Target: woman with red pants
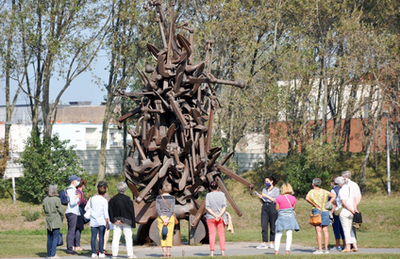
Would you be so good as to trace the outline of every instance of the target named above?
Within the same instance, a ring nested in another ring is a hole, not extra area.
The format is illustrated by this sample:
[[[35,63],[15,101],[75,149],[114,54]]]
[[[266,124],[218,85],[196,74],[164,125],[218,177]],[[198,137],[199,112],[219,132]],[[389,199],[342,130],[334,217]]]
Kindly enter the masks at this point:
[[[216,181],[212,181],[210,185],[211,192],[206,195],[205,206],[207,211],[206,216],[209,233],[210,252],[210,256],[214,256],[215,247],[216,231],[218,231],[221,253],[222,256],[225,256],[225,226],[227,223],[227,216],[225,213],[227,207],[227,203],[225,195],[223,192],[218,191],[218,185]]]

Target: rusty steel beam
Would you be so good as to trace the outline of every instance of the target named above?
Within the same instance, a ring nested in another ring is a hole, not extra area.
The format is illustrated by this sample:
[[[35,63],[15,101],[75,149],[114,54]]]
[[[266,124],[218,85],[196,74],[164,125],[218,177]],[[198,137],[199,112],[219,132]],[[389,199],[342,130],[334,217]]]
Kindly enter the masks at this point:
[[[221,177],[223,173],[253,190],[254,185],[223,166],[234,153],[229,153],[221,162],[217,161],[221,153],[221,147],[211,147],[215,110],[221,108],[220,104],[212,85],[217,84],[231,85],[243,88],[247,84],[240,80],[234,81],[215,78],[211,73],[214,52],[212,40],[207,40],[203,48],[205,52],[203,60],[194,61],[194,31],[187,20],[176,28],[175,17],[174,0],[170,6],[168,22],[163,11],[163,3],[159,0],[149,0],[145,6],[145,11],[155,7],[155,21],[160,33],[160,44],[147,44],[147,50],[154,63],[145,64],[144,70],[137,69],[142,82],[142,89],[133,92],[117,91],[114,95],[133,100],[137,107],[116,119],[119,124],[128,119],[134,119],[135,128],[131,127],[128,131],[133,140],[127,145],[130,150],[124,169],[126,179],[135,199],[134,203],[137,222],[142,225],[138,239],[142,240],[149,236],[156,242],[160,242],[155,220],[157,217],[154,202],[163,184],[168,181],[172,186],[171,195],[175,196],[177,218],[190,220],[190,245],[200,242],[207,234],[204,216],[206,211],[204,199],[200,205],[196,202],[214,180],[218,182],[219,189],[225,193],[226,198],[238,215],[243,214],[229,193]],[[177,224],[174,244],[180,244],[180,228]],[[133,159],[136,152],[140,158]],[[164,46],[160,50],[156,46]]]

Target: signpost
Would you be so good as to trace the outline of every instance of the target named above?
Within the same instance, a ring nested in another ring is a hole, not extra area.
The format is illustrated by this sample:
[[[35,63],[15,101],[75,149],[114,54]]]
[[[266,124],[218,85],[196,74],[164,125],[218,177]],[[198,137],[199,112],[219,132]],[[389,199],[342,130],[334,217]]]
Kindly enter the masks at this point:
[[[386,117],[386,141],[387,159],[387,188],[388,196],[390,196],[391,192],[390,173],[390,139],[389,122],[389,118],[390,118],[387,110],[383,111],[384,117]]]

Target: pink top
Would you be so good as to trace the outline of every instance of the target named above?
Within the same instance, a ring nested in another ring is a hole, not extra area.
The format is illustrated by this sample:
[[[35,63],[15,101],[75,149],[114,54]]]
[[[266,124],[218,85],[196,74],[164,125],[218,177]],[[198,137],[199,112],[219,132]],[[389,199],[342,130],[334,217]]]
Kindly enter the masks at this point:
[[[287,209],[293,207],[293,205],[297,203],[297,201],[295,197],[291,195],[286,195],[286,198],[285,195],[278,195],[276,199],[276,204],[279,204],[279,209]],[[288,200],[288,198],[291,204],[291,205],[289,204]]]

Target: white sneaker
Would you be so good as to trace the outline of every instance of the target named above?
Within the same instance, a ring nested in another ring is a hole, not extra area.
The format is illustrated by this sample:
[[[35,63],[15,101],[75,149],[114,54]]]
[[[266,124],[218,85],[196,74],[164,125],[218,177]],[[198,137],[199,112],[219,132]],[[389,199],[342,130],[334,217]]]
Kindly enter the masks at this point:
[[[319,250],[317,250],[312,253],[314,254],[323,254],[323,251]]]
[[[325,255],[326,254],[329,254],[329,250],[324,250]]]
[[[101,258],[105,258],[106,257],[104,253],[99,253],[99,256],[97,257]]]
[[[269,246],[269,248],[274,249],[275,247],[274,248],[274,243],[270,243]]]
[[[337,246],[331,248],[328,250],[332,250],[330,251],[335,250],[341,251],[342,249],[342,247],[341,246],[335,247]]]
[[[94,258],[98,258],[97,254],[96,253],[92,253],[92,256],[90,257]]]
[[[260,245],[255,248],[259,249],[268,249],[268,244],[262,243]]]

